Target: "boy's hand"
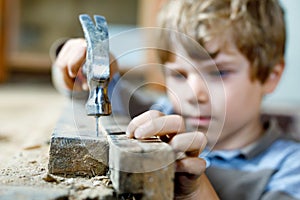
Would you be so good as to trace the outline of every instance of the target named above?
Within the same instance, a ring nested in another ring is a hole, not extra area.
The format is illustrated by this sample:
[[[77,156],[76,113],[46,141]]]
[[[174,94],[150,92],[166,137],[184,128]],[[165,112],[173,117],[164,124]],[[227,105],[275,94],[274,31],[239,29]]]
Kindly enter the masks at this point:
[[[152,110],[144,113],[132,120],[128,126],[126,133],[128,137],[143,138],[154,136],[159,136],[164,141],[168,142],[174,150],[175,152],[179,154],[179,157],[176,161],[175,190],[175,194],[176,198],[191,199],[197,199],[200,191],[200,186],[203,185],[201,176],[205,170],[206,164],[204,160],[198,157],[206,145],[207,142],[206,137],[203,133],[195,131],[196,132],[186,132],[184,120],[180,115],[165,115],[158,111]],[[180,156],[184,153],[187,156]]]
[[[85,90],[89,89],[87,87],[86,80],[83,75],[81,70],[80,70],[83,65],[85,61],[86,55],[86,49],[87,47],[85,39],[81,38],[71,39],[66,42],[59,53],[53,65],[54,69],[53,69],[55,73],[53,79],[57,86],[64,89],[70,90],[74,89],[75,91],[79,91],[83,89]],[[76,77],[80,84],[74,85]]]
[[[86,40],[82,38],[77,38],[75,39],[71,39],[66,42],[59,53],[53,65],[53,81],[56,87],[60,90],[73,90],[77,91],[88,90],[88,86],[87,83],[86,78],[82,73],[81,67],[82,67],[85,61],[86,57],[86,53],[87,47]],[[110,72],[111,78],[114,73],[118,71],[118,66],[112,55],[110,55]],[[76,79],[76,85],[74,83]]]

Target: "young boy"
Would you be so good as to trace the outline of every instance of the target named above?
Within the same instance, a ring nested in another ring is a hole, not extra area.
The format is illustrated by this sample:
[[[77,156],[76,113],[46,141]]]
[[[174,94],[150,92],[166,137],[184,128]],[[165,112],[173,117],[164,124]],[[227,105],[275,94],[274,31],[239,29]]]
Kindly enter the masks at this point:
[[[300,199],[300,163],[298,159],[300,155],[300,144],[282,137],[274,119],[263,123],[261,117],[261,102],[264,96],[274,91],[284,70],[285,28],[283,12],[277,0],[170,0],[163,8],[159,17],[159,24],[161,28],[159,57],[164,65],[164,72],[167,90],[170,103],[162,103],[162,111],[152,110],[148,111],[134,118],[130,123],[127,130],[128,137],[143,138],[155,135],[164,138],[169,138],[167,142],[171,145],[176,152],[185,152],[186,156],[176,161],[175,195],[177,199]],[[54,64],[54,82],[59,88],[72,89],[77,72],[84,61],[86,48],[84,39],[74,39],[68,41],[61,50]],[[195,46],[195,41],[204,47],[211,59],[199,48]],[[116,65],[111,65],[112,71],[117,71]]]

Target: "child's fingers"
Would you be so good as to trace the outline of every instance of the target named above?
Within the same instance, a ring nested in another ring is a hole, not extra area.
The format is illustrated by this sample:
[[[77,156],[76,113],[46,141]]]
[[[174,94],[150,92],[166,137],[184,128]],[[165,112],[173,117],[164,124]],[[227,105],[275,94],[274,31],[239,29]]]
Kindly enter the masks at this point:
[[[202,159],[198,157],[187,157],[180,160],[176,161],[176,172],[186,173],[192,175],[200,176],[205,170],[206,168],[206,164],[205,160]]]
[[[145,112],[138,116],[133,119],[129,124],[127,128],[126,135],[131,138],[133,137],[135,132],[138,127],[145,123],[149,121],[153,121],[153,119],[157,118],[164,115],[164,114],[158,111],[154,110],[150,110],[150,111]]]
[[[184,121],[182,117],[178,115],[165,115],[167,116],[162,116],[155,118],[150,119],[144,123],[138,126],[137,127],[134,132],[134,136],[137,138],[145,138],[150,137],[155,135],[158,136],[162,136],[170,134],[185,132],[185,128]]]
[[[84,39],[80,38],[76,39],[72,39],[68,40],[61,50],[55,62],[56,66],[62,69],[67,68],[67,71],[66,71],[71,78],[75,78],[79,69],[82,65],[84,63],[86,52],[86,43]]]
[[[175,152],[184,152],[189,156],[198,156],[200,152],[202,152],[205,147],[207,143],[207,139],[205,135],[203,133],[199,132],[190,132],[188,133],[178,134],[174,136],[170,142],[168,143],[171,145]]]
[[[67,71],[67,69],[65,68],[63,69],[59,69],[63,71],[62,73],[63,75],[63,80],[66,87],[70,90],[74,89],[73,88],[74,83],[74,79],[68,76]]]
[[[67,67],[67,63],[69,58],[69,53],[72,49],[72,45],[69,43],[72,43],[72,39],[70,40],[68,40],[64,45],[58,55],[55,61],[55,66],[61,69],[63,69]]]
[[[69,53],[69,57],[67,65],[68,71],[70,77],[75,78],[77,75],[80,68],[81,68],[85,61],[86,50],[86,46],[82,45],[78,45],[78,47],[73,49]]]

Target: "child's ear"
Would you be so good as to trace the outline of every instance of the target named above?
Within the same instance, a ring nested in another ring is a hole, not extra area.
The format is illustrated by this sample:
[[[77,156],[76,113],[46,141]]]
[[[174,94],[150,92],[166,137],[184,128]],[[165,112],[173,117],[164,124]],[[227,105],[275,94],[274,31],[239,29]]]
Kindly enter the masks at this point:
[[[276,88],[280,80],[284,70],[285,65],[283,60],[282,62],[279,63],[275,65],[273,69],[265,83],[263,84],[264,86],[264,93],[267,94],[272,93]]]

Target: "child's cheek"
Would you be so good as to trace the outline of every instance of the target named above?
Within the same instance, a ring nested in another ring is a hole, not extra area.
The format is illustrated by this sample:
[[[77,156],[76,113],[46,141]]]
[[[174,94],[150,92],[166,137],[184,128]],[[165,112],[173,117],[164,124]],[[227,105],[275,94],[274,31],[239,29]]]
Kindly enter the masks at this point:
[[[171,102],[173,108],[175,112],[175,113],[180,114],[182,109],[181,103],[180,99],[182,98],[179,96],[180,95],[171,91],[169,91],[168,94],[168,96]]]

